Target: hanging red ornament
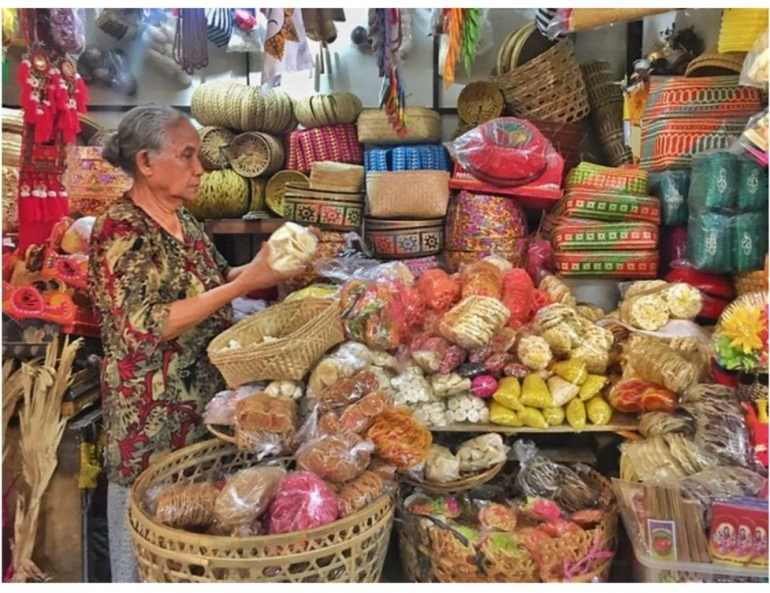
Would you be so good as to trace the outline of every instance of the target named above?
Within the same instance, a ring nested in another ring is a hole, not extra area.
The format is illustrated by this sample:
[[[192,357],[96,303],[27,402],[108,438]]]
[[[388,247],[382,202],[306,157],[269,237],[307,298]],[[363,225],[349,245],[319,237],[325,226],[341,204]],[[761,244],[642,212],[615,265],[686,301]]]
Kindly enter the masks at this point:
[[[20,89],[20,104],[22,109],[25,113],[34,109],[34,107],[31,102],[31,98],[32,88],[30,83],[31,61],[25,56],[19,65],[16,79]]]
[[[76,74],[75,92],[74,93],[78,112],[82,113],[86,113],[87,109],[88,95],[87,87],[82,77],[78,74]]]

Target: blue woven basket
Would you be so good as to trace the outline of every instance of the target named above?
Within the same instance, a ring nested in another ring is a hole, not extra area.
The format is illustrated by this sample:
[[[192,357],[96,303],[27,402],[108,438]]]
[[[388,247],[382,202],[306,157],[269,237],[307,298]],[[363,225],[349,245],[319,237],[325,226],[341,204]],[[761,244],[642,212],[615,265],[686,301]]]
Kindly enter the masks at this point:
[[[410,145],[387,148],[373,148],[365,151],[364,166],[367,172],[379,172],[417,170],[449,170],[449,160],[445,148],[440,145]]]

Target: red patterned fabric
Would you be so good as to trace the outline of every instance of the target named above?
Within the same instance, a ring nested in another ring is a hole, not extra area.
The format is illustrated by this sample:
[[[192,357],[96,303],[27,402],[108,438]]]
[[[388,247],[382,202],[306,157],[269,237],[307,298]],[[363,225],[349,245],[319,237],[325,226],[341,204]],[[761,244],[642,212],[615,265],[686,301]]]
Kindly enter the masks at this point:
[[[350,164],[363,164],[363,150],[358,141],[356,126],[351,124],[329,126],[295,131],[287,136],[286,145],[286,169],[300,171],[307,174],[311,173],[312,163],[320,161],[331,161]]]

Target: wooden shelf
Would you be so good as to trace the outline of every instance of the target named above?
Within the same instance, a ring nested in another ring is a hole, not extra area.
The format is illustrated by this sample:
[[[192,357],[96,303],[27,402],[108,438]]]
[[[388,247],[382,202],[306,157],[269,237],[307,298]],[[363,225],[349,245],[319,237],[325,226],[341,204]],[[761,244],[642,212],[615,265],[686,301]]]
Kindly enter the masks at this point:
[[[231,219],[207,220],[204,224],[207,234],[211,235],[268,235],[273,233],[285,223],[284,219],[274,218],[276,219],[253,220]]]
[[[635,416],[615,412],[607,425],[595,425],[588,423],[582,431],[577,431],[566,423],[558,426],[554,426],[544,429],[525,427],[510,427],[487,423],[454,423],[441,428],[432,428],[432,432],[496,432],[504,434],[547,434],[570,433],[603,433],[612,432],[621,434],[626,433],[632,433],[638,431],[639,421]]]

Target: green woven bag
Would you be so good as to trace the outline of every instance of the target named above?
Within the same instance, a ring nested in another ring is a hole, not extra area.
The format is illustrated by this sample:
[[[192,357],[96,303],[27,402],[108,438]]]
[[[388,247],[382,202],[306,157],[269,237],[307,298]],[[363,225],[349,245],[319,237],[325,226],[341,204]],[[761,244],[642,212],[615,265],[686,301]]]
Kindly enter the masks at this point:
[[[758,212],[767,211],[768,201],[768,171],[753,160],[748,158],[742,158],[740,165],[740,179],[738,191],[738,209],[742,212]]]
[[[649,175],[649,185],[650,193],[660,199],[662,224],[668,226],[686,225],[688,217],[688,208],[687,201],[690,185],[690,171],[667,171]]]
[[[688,225],[687,259],[696,269],[707,272],[722,273],[730,272],[732,267],[732,229],[731,218],[726,215],[708,212],[697,214],[690,213]]]
[[[766,211],[740,214],[733,219],[734,231],[734,237],[732,253],[733,263],[733,271],[741,273],[759,270],[763,269],[765,256],[768,251],[768,215]]]
[[[710,211],[714,212],[730,210],[736,206],[740,175],[740,157],[726,152],[711,152],[697,155],[693,158],[692,169],[688,199],[689,210],[694,212]]]

